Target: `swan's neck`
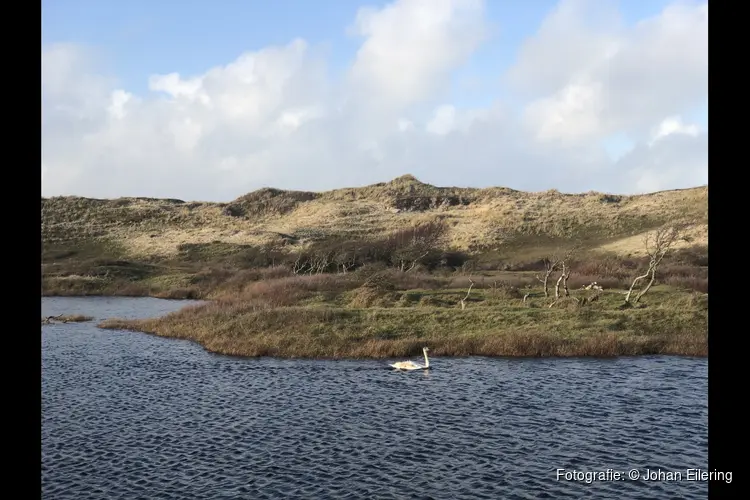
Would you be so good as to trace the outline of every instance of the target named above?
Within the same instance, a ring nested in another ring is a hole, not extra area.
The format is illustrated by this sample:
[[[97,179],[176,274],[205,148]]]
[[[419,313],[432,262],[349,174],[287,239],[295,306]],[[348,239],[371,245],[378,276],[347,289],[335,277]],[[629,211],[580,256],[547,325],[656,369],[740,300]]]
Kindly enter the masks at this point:
[[[425,352],[424,350],[423,352],[425,360],[425,367],[429,367],[429,361],[426,350]]]

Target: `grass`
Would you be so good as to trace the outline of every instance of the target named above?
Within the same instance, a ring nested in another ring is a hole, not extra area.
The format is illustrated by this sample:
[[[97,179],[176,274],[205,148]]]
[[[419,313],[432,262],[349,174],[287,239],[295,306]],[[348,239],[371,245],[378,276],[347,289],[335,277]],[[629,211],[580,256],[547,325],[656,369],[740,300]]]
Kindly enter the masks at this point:
[[[664,285],[653,288],[638,307],[624,309],[622,290],[605,290],[599,299],[582,306],[575,300],[591,292],[578,289],[551,308],[539,288],[517,286],[508,281],[485,283],[472,291],[465,309],[459,308],[459,302],[466,294],[466,288],[458,287],[458,278],[440,278],[388,271],[368,276],[363,273],[285,277],[254,282],[226,292],[207,304],[192,306],[160,318],[141,320],[109,319],[99,324],[101,328],[135,330],[167,337],[194,340],[211,352],[230,355],[311,358],[379,358],[417,355],[425,344],[435,356],[606,356],[656,354],[703,356],[707,354],[707,294],[674,288]],[[476,284],[480,277],[471,277]]]
[[[212,300],[209,304],[156,319],[137,321],[107,320],[102,327],[131,329],[195,340],[214,352],[254,356],[337,357],[382,357],[415,355],[427,343],[435,355],[612,355],[652,353],[706,355],[708,268],[707,231],[707,187],[630,196],[599,193],[522,192],[503,187],[482,189],[432,186],[406,175],[386,183],[315,193],[264,188],[227,203],[193,202],[144,198],[96,199],[64,197],[42,198],[42,295],[110,295]],[[685,226],[684,235],[658,269],[657,284],[645,297],[641,308],[620,309],[624,291],[645,264],[643,236],[659,226],[675,223]],[[581,286],[596,281],[606,289],[598,300],[581,307],[570,297],[549,308],[537,278],[547,257],[578,247],[569,264],[572,294],[580,299]],[[458,305],[472,279],[475,285],[463,311]]]

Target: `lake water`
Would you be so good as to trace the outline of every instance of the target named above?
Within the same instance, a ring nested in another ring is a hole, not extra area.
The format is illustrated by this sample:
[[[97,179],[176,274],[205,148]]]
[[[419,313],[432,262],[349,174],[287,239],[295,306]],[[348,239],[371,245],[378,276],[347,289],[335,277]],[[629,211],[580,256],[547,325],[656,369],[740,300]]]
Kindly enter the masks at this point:
[[[707,360],[659,356],[611,359],[543,359],[433,358],[430,372],[395,373],[387,367],[388,360],[332,361],[241,359],[209,354],[196,344],[138,333],[97,329],[96,322],[42,326],[42,490],[44,499],[329,499],[450,499],[615,498],[619,499],[706,498],[708,483],[688,480],[687,469],[707,469]],[[98,318],[157,316],[184,306],[185,302],[137,298],[42,298],[43,316],[77,312]],[[656,470],[682,472],[682,480],[558,480],[556,469],[596,473]]]

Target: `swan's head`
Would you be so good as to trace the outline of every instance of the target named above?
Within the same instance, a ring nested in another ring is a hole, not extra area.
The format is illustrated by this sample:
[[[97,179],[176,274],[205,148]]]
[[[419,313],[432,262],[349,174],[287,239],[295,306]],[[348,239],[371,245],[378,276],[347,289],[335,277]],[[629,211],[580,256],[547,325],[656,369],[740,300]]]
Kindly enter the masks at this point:
[[[428,352],[429,350],[429,348],[427,347],[423,347],[423,352]]]

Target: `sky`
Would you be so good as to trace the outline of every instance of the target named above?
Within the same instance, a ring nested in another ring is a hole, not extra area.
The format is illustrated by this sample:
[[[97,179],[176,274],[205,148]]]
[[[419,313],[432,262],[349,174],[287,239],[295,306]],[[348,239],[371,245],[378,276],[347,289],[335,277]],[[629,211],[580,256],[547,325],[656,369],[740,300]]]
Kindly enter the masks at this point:
[[[691,0],[533,0],[400,0],[361,3],[341,0],[222,0],[178,0],[114,2],[87,0],[42,0],[42,196],[73,195],[103,198],[126,196],[166,197],[187,200],[228,201],[261,187],[315,191],[366,185],[409,174],[435,186],[503,187],[529,191],[640,193],[705,185],[708,181],[708,3]]]

